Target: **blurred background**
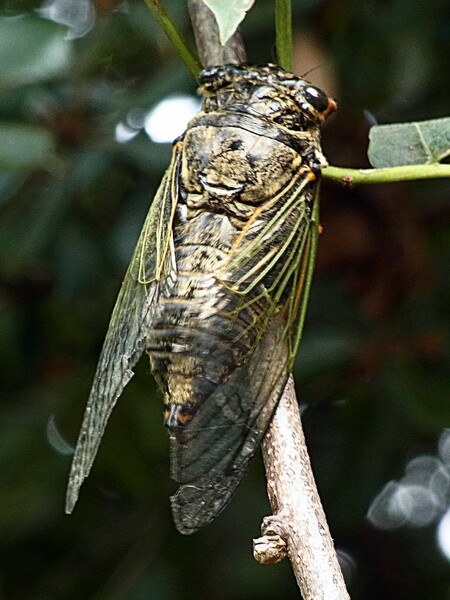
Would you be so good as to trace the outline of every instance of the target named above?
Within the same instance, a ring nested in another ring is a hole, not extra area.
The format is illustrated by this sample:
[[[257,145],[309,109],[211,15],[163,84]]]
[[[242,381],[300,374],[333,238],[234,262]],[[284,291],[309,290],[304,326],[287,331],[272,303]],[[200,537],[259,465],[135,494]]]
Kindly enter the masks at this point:
[[[252,558],[251,539],[258,536],[262,517],[270,512],[260,457],[226,511],[213,525],[192,537],[183,537],[174,530],[167,500],[177,487],[170,480],[166,431],[162,425],[162,400],[144,358],[115,410],[91,474],[72,517],[62,513],[73,447],[115,297],[158,182],[170,159],[170,140],[181,132],[197,103],[195,83],[141,0],[2,0],[0,5],[0,598],[10,600],[285,599],[299,596],[288,562],[260,567]],[[294,373],[316,479],[353,599],[371,600],[450,599],[450,484],[449,278],[450,198],[448,180],[423,181],[345,189],[325,180],[322,189],[323,227],[309,313]],[[294,2],[295,72],[308,78],[338,100],[340,110],[324,128],[324,152],[333,166],[366,167],[368,128],[374,123],[400,122],[448,116],[450,14],[447,0],[299,0]],[[258,0],[242,26],[250,62],[274,61],[273,1]],[[171,13],[190,39],[190,27],[184,0],[166,2]],[[170,128],[180,118],[180,131]]]

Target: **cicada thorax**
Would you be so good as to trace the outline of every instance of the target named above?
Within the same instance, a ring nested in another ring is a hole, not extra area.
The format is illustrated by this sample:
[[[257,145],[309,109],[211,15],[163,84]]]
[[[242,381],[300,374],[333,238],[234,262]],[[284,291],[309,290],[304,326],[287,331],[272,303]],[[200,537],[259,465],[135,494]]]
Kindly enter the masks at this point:
[[[157,315],[147,339],[152,371],[164,392],[166,408],[165,421],[172,435],[182,443],[185,429],[203,403],[219,385],[225,383],[253,351],[273,315],[283,310],[296,282],[292,265],[301,249],[301,241],[311,215],[316,176],[324,161],[318,145],[318,121],[311,122],[311,130],[304,127],[288,128],[284,122],[302,121],[305,117],[289,93],[282,96],[272,77],[271,87],[260,81],[224,81],[225,89],[211,90],[206,83],[204,110],[190,124],[184,136],[178,143],[181,148],[177,174],[178,206],[173,228],[173,270],[161,284]]]

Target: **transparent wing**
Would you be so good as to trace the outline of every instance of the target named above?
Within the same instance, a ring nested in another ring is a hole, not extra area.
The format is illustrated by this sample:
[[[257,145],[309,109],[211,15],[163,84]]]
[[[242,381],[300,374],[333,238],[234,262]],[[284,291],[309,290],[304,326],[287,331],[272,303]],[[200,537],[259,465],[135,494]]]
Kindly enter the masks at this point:
[[[145,349],[147,333],[152,319],[152,304],[158,295],[160,282],[170,268],[170,257],[171,231],[177,196],[176,179],[178,156],[174,151],[172,162],[163,179],[151,206],[118,296],[111,318],[98,364],[79,435],[71,468],[66,497],[66,513],[72,512],[78,497],[80,487],[90,471],[108,420],[114,406],[133,374],[132,370]]]
[[[230,264],[235,264],[236,273],[247,279],[244,266],[252,272],[243,299],[243,306],[249,306],[256,294],[249,300],[249,290],[256,292],[258,288],[252,282],[256,280],[261,281],[260,273],[272,264],[272,259],[276,257],[276,264],[282,265],[272,279],[270,297],[265,297],[265,307],[260,316],[258,341],[250,356],[201,406],[187,429],[183,444],[171,438],[171,461],[172,477],[182,485],[171,499],[175,524],[181,533],[190,534],[207,525],[224,509],[248,469],[264,435],[287,381],[300,336],[314,263],[317,235],[317,207],[311,218],[311,211],[303,210],[306,196],[312,202],[314,190],[301,185],[290,203],[291,207],[275,216],[259,237],[259,243],[245,242],[234,251]],[[282,225],[295,214],[296,222],[288,229],[294,231],[290,243],[286,243],[286,234]],[[251,255],[257,257],[256,262],[248,257],[248,244],[252,244]]]

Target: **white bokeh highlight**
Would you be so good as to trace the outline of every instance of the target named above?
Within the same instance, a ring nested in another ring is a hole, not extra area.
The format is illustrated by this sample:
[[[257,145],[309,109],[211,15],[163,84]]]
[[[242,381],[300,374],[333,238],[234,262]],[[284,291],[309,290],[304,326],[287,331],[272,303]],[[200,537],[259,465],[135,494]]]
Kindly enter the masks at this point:
[[[46,0],[38,11],[42,17],[63,25],[68,28],[65,38],[67,40],[77,39],[83,37],[93,29],[96,19],[96,14],[95,7],[92,0]]]
[[[446,559],[450,562],[450,509],[447,510],[442,517],[439,522],[436,533],[436,538],[439,549]]]
[[[450,495],[450,430],[446,429],[442,433],[438,442],[438,455],[422,455],[414,458],[407,463],[404,476],[398,481],[389,481],[371,503],[366,517],[376,528],[390,530],[403,526],[416,527],[424,527],[432,524],[441,518],[444,512],[448,510]]]
[[[57,426],[55,416],[51,415],[47,421],[46,432],[46,436],[47,440],[50,445],[58,454],[65,455],[74,455],[74,449],[65,439],[60,432]]]
[[[192,96],[179,95],[169,97],[163,100],[151,110],[145,118],[144,127],[147,134],[151,140],[157,143],[170,143],[177,137],[183,133],[186,128],[188,123],[198,112],[200,108],[200,101],[196,98]]]
[[[182,95],[176,95],[167,97],[155,106],[151,111],[147,111],[137,108],[130,110],[127,114],[124,120],[117,124],[115,130],[115,140],[120,143],[125,143],[131,140],[143,129],[148,136],[154,143],[170,143],[185,131],[190,120],[199,112],[201,105],[200,100],[194,96]]]

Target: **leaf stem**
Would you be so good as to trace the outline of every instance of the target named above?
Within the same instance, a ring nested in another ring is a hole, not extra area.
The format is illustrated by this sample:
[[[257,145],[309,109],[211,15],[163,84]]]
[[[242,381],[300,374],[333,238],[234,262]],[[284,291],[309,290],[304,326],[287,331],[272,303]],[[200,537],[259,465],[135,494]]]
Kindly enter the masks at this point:
[[[276,41],[277,56],[279,65],[288,71],[292,71],[292,23],[291,0],[276,0],[275,5],[275,19]]]
[[[353,169],[328,166],[322,170],[323,177],[340,183],[349,187],[360,184],[366,184],[385,183],[424,179],[443,178],[450,177],[450,164],[422,164],[420,165],[409,165],[375,169]]]
[[[196,54],[191,49],[188,43],[179,29],[167,11],[161,0],[143,0],[163,30],[178,52],[181,58],[191,73],[197,78],[202,66]]]

